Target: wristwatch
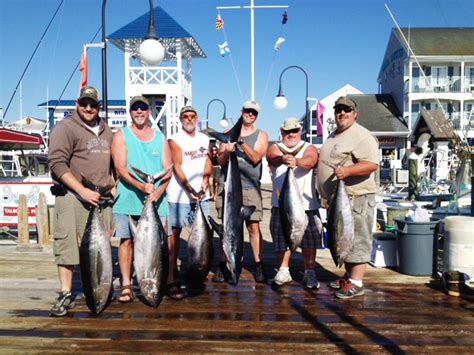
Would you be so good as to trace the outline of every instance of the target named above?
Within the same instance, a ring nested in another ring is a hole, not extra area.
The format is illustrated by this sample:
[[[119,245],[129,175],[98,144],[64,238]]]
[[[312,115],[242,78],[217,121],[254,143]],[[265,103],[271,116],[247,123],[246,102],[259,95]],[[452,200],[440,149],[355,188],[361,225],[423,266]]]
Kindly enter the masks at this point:
[[[243,139],[241,137],[237,142],[238,145],[241,145],[245,143]]]

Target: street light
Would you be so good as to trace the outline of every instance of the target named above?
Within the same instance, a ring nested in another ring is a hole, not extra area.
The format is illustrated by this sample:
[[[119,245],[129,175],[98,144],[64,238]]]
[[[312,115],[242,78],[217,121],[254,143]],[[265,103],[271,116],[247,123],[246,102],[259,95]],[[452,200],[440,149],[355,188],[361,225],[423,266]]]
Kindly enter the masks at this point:
[[[148,65],[158,65],[164,60],[165,52],[163,45],[159,41],[157,35],[156,37],[154,22],[154,11],[153,0],[149,0],[150,11],[148,33],[140,45],[139,50],[139,55],[141,60]],[[107,47],[106,40],[105,14],[106,0],[102,0],[102,5],[102,78],[103,109],[105,114],[105,118],[106,122],[108,118],[108,105],[107,82],[107,55],[106,51]]]
[[[312,143],[312,132],[311,127],[310,114],[308,100],[308,89],[309,85],[308,76],[305,70],[299,66],[287,66],[281,73],[279,79],[279,88],[278,93],[274,101],[274,107],[278,110],[282,110],[287,107],[288,101],[283,93],[282,86],[282,77],[285,72],[289,69],[294,68],[301,70],[305,76],[306,82],[306,87],[305,108],[305,112],[306,120],[305,118],[306,134],[306,141],[309,138],[309,143]],[[308,138],[308,131],[310,136]]]
[[[217,99],[212,99],[207,105],[206,121],[207,125],[208,126],[209,126],[208,121],[209,123],[209,117],[208,119],[209,113],[209,108],[211,103],[217,101],[221,103],[222,103],[224,109],[222,118],[220,122],[221,127],[223,128],[227,128],[229,125],[229,120],[231,120],[231,119],[226,117],[226,107],[225,103],[221,100],[216,98]]]

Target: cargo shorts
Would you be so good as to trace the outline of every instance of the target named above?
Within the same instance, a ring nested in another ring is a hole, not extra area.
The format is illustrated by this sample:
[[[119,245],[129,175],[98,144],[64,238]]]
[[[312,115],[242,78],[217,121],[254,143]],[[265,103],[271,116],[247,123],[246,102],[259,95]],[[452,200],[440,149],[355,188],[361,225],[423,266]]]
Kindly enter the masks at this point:
[[[53,250],[55,258],[56,265],[75,265],[79,264],[79,246],[82,239],[91,207],[81,202],[73,195],[69,193],[63,196],[57,196],[55,200],[54,217],[54,239]],[[101,214],[106,228],[110,229],[112,220],[112,211],[111,207],[102,208]]]
[[[255,209],[251,216],[246,221],[253,222],[260,222],[263,217],[263,206],[261,192],[259,189],[255,189],[251,188],[242,190],[242,202],[243,207],[250,207],[254,205]],[[223,199],[223,184],[220,184],[219,189],[219,193],[215,204],[217,212],[218,218],[222,219],[222,215]]]
[[[354,196],[352,202],[352,206],[354,221],[354,243],[353,248],[346,261],[348,263],[366,263],[371,260],[372,240],[372,233],[375,209],[376,204],[375,199],[375,194],[365,194],[367,195]]]

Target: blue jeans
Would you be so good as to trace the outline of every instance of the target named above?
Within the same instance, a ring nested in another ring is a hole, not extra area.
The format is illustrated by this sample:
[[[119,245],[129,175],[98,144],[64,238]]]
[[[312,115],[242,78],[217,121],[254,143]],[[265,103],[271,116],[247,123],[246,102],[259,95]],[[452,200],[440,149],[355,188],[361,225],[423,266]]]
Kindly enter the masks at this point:
[[[192,225],[197,204],[195,203],[188,204],[178,203],[173,203],[169,202],[170,216],[170,227],[175,228],[182,229],[186,225],[190,226]],[[210,213],[209,201],[201,201],[201,207],[207,219]]]

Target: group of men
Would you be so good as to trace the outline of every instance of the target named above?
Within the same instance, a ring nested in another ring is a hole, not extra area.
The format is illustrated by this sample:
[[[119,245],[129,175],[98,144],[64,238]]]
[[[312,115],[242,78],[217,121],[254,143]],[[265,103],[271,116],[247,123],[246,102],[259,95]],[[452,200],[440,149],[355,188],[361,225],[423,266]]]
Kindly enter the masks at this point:
[[[293,281],[289,269],[291,254],[283,237],[279,216],[278,197],[287,168],[292,168],[304,200],[304,206],[309,222],[301,244],[305,272],[302,285],[311,289],[319,288],[315,270],[316,249],[321,246],[322,226],[318,211],[320,203],[316,187],[323,198],[330,203],[336,180],[344,178],[349,194],[353,197],[355,226],[355,240],[353,252],[348,260],[344,277],[331,283],[337,297],[348,298],[364,294],[362,281],[366,264],[370,259],[374,196],[377,190],[373,173],[378,168],[378,145],[376,140],[367,130],[356,123],[356,103],[345,97],[339,98],[334,105],[337,129],[330,135],[318,154],[318,148],[301,140],[302,127],[296,118],[287,118],[280,127],[281,141],[268,147],[268,134],[255,126],[261,108],[256,101],[246,101],[241,109],[242,127],[238,142],[220,143],[216,157],[211,154],[212,148],[208,137],[197,130],[198,114],[192,106],[184,106],[180,112],[181,130],[167,140],[161,132],[150,127],[149,120],[151,109],[148,99],[140,95],[130,98],[131,125],[120,129],[114,134],[99,116],[100,106],[98,91],[90,86],[81,90],[74,113],[54,127],[50,135],[49,164],[55,183],[53,191],[56,196],[55,217],[54,252],[61,288],[59,296],[51,311],[52,316],[64,316],[74,305],[74,297],[71,292],[74,266],[79,263],[79,246],[91,206],[102,205],[101,212],[104,222],[111,228],[115,225],[115,236],[121,240],[118,252],[122,286],[118,300],[124,303],[134,301],[132,282],[133,240],[128,218],[138,222],[145,198],[154,201],[163,225],[168,232],[169,268],[167,280],[169,298],[179,300],[185,297],[177,264],[182,227],[191,223],[198,198],[205,215],[210,213],[209,200],[215,199],[217,212],[221,215],[223,182],[230,153],[236,150],[242,183],[243,206],[254,206],[254,211],[246,222],[255,265],[255,281],[266,284],[267,278],[262,262],[262,234],[260,228],[263,212],[260,181],[262,173],[262,160],[265,156],[272,170],[273,191],[270,229],[276,250],[279,269],[274,279],[276,286]],[[104,203],[100,194],[85,187],[82,182],[83,177],[100,187],[118,182],[112,205],[110,198]],[[156,185],[137,179],[131,172],[132,166],[152,176],[172,165],[173,169]],[[219,267],[212,278],[213,282],[225,282],[228,273],[225,256],[221,250]],[[209,183],[217,162],[222,168],[219,184]],[[335,169],[329,167],[341,162],[345,163]]]

